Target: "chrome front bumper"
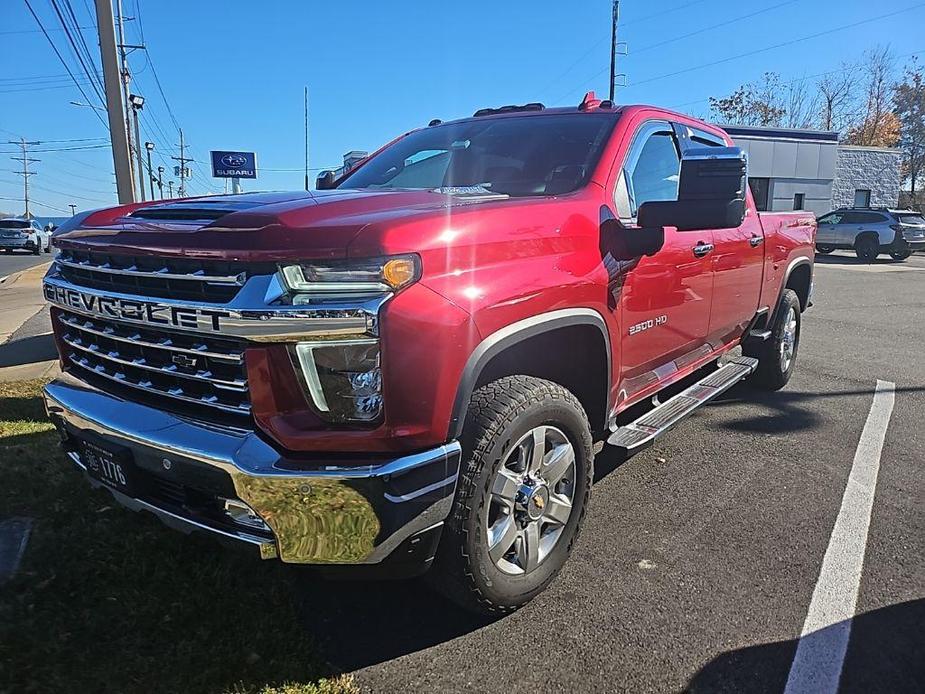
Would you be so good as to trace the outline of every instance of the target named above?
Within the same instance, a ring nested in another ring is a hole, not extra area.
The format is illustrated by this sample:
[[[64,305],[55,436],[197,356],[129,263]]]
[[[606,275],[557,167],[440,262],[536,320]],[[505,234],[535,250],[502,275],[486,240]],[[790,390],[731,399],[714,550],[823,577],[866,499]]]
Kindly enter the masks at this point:
[[[252,508],[270,530],[263,534],[229,522],[217,523],[180,506],[169,506],[148,498],[131,498],[111,489],[116,500],[131,509],[151,511],[169,525],[187,531],[199,530],[259,548],[262,558],[280,558],[283,562],[326,565],[379,564],[401,552],[413,553],[408,544],[426,535],[433,540],[451,509],[459,470],[460,444],[454,441],[431,450],[390,459],[345,460],[344,453],[310,460],[286,457],[252,431],[205,424],[122,399],[99,390],[65,373],[44,388],[46,411],[64,439],[67,452],[78,466],[84,467],[73,441],[88,436],[130,449],[135,466],[148,476],[174,484],[185,478],[208,488],[218,479],[229,483],[219,495],[232,494]]]

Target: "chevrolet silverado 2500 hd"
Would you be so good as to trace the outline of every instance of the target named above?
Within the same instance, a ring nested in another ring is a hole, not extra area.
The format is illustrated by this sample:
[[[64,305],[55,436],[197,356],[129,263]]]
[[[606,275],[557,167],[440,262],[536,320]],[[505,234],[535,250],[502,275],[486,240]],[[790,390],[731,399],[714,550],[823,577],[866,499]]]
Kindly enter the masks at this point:
[[[647,106],[617,106],[588,94],[579,107],[547,109],[538,104],[478,111],[472,118],[432,124],[395,140],[339,179],[324,174],[317,191],[234,195],[134,204],[79,215],[55,233],[59,253],[44,281],[64,373],[45,387],[46,407],[74,464],[127,508],[150,511],[179,529],[204,531],[252,547],[264,558],[378,575],[422,574],[462,605],[493,614],[517,608],[546,587],[566,561],[589,504],[594,442],[605,441],[627,453],[639,450],[695,409],[745,377],[761,388],[782,388],[795,366],[803,311],[810,305],[815,222],[807,212],[759,214],[747,189],[745,156],[719,128],[679,114]]]

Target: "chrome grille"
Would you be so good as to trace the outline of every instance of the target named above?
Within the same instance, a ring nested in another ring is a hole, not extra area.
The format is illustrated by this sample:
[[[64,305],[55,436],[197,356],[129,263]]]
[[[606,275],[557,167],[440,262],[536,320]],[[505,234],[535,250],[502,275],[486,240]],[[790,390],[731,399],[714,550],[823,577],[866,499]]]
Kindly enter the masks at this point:
[[[148,327],[142,328],[97,318],[91,319],[61,310],[57,315],[57,330],[67,360],[77,369],[118,384],[190,406],[245,415],[251,413],[242,342],[204,335],[171,333]]]
[[[90,288],[147,296],[215,303],[225,303],[233,299],[248,277],[248,269],[242,263],[181,258],[169,258],[121,255],[89,251],[63,249],[56,260],[60,275],[74,284]]]

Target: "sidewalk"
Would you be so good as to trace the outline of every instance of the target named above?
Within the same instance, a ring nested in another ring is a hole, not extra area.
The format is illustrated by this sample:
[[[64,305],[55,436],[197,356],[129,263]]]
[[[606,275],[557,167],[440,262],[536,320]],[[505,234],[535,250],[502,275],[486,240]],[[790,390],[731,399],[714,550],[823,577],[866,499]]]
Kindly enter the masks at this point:
[[[0,285],[0,382],[16,381],[52,377],[58,370],[58,362],[47,318],[46,305],[41,289],[41,281],[48,267],[46,263],[12,275]]]

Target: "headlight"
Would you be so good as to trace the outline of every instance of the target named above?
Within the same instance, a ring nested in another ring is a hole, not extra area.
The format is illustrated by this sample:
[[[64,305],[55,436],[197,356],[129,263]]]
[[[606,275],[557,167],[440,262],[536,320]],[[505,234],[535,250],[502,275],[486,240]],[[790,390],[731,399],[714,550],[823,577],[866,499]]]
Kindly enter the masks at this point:
[[[387,258],[365,259],[348,261],[310,262],[280,267],[280,273],[284,284],[293,294],[306,293],[378,293],[398,290],[416,281],[420,275],[420,261],[416,255],[403,255]]]
[[[336,422],[353,422],[368,423],[377,419],[382,412],[382,379],[379,364],[379,344],[376,338],[358,338],[358,339],[327,342],[300,342],[295,345],[296,356],[313,403],[323,418]]]

